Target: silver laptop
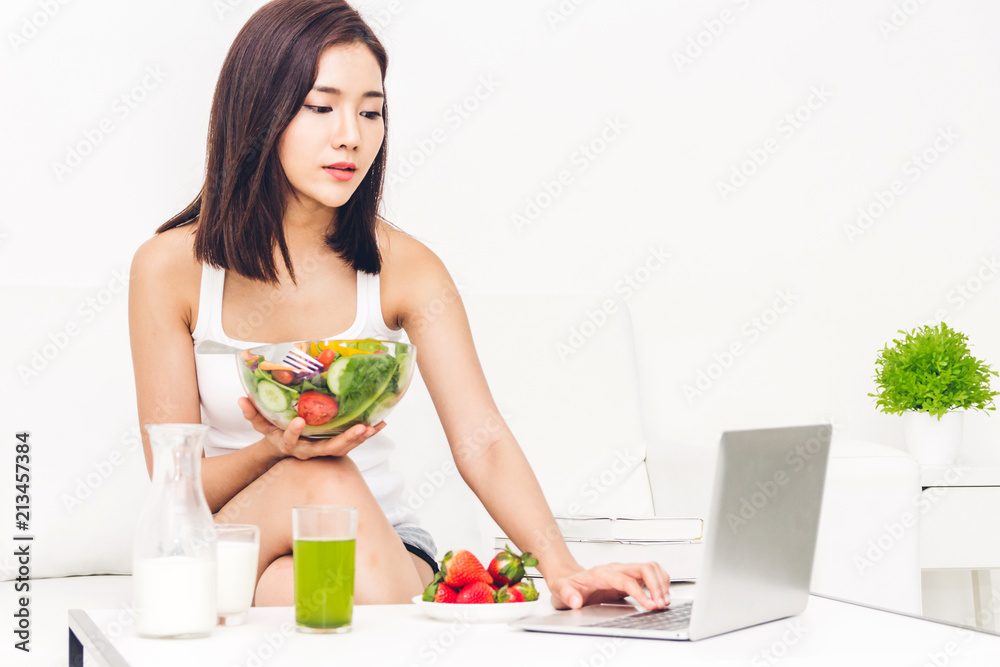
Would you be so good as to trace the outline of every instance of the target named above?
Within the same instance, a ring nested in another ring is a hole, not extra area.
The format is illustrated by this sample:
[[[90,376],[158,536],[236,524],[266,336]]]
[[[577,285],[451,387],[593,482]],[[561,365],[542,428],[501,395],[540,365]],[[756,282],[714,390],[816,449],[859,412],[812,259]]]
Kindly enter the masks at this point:
[[[828,425],[724,432],[721,438],[701,571],[692,600],[672,599],[670,606],[663,610],[639,611],[629,602],[596,605],[527,618],[511,623],[515,627],[531,631],[677,640],[696,640],[799,614],[807,606],[832,427]],[[660,563],[669,574],[671,563]]]

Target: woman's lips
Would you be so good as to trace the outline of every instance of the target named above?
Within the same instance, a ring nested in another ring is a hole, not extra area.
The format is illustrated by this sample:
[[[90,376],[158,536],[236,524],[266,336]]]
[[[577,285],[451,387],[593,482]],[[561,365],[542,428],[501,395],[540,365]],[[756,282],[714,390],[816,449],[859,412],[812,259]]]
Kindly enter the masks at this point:
[[[355,172],[355,167],[353,164],[345,163],[337,163],[337,164],[324,167],[324,170],[334,178],[340,181],[347,181],[351,179]]]

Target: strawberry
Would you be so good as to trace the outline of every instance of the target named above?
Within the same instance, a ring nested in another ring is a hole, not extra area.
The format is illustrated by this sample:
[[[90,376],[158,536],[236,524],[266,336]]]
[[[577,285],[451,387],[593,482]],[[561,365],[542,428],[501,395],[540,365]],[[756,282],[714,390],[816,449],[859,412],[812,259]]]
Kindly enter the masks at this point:
[[[538,565],[537,559],[531,557],[530,551],[520,556],[511,550],[509,545],[505,545],[504,551],[497,554],[489,564],[488,571],[495,583],[502,585],[517,583],[524,577],[526,567],[533,567]]]
[[[425,590],[423,596],[424,601],[440,603],[455,603],[458,595],[458,593],[452,588],[443,583],[431,583]]]
[[[467,585],[461,589],[457,596],[456,603],[461,604],[470,604],[495,603],[494,593],[490,586],[484,582],[480,581],[476,581]]]
[[[440,570],[424,591],[422,601],[442,603],[455,603],[457,596],[457,591],[449,586],[443,583]]]
[[[529,602],[537,600],[539,596],[538,592],[531,579],[524,579],[510,587],[511,589],[515,589],[522,593],[524,600]]]
[[[516,587],[512,588],[505,584],[498,592],[496,596],[496,601],[499,603],[503,603],[522,602],[526,601],[524,595],[520,589]]]
[[[442,581],[446,584],[457,589],[461,589],[474,582],[481,582],[488,585],[494,582],[480,562],[472,553],[466,550],[459,550],[454,552],[450,551],[446,553],[441,562]]]

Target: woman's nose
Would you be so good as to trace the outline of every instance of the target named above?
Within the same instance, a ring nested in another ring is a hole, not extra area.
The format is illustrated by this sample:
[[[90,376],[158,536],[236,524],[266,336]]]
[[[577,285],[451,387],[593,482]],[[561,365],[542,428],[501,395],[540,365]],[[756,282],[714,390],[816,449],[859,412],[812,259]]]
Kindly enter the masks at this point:
[[[358,147],[360,140],[360,134],[359,125],[354,114],[345,110],[340,112],[332,135],[331,142],[334,148],[338,148],[343,147],[352,150]]]

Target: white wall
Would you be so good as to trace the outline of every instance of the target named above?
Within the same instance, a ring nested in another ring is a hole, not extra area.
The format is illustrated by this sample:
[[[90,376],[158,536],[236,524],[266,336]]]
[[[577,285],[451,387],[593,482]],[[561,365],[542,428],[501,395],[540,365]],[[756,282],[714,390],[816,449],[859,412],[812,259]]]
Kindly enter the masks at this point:
[[[832,419],[843,434],[903,446],[899,421],[876,412],[872,398],[875,353],[900,330],[942,317],[970,336],[974,353],[1000,368],[1000,279],[997,274],[1000,162],[1000,5],[986,0],[920,4],[915,0],[797,2],[585,0],[472,3],[455,0],[374,0],[355,3],[378,29],[390,54],[391,172],[385,213],[440,254],[463,290],[479,292],[616,291],[627,298],[636,327],[647,431],[655,438],[702,446],[722,428]],[[5,214],[0,219],[0,282],[92,285],[96,298],[125,299],[118,286],[135,248],[195,195],[201,179],[210,100],[224,52],[260,1],[74,2],[7,0],[0,11],[2,58]],[[1000,462],[1000,419],[973,412],[966,420],[965,462]],[[683,393],[729,346],[739,343],[743,352],[695,399]],[[882,216],[852,237],[859,207],[875,207],[896,180],[897,194]],[[755,171],[726,196],[719,189],[742,164]],[[578,318],[588,345],[600,345],[600,327],[590,328],[585,310]],[[77,166],[57,174],[70,149],[83,151],[96,144]],[[783,294],[791,305],[772,322],[770,308]],[[937,160],[922,171],[912,161],[925,152]],[[578,342],[567,329],[564,339],[537,341],[544,345]],[[761,167],[745,162],[771,149]],[[624,277],[645,281],[630,292]],[[670,255],[660,267],[653,253]],[[754,317],[771,322],[755,330]]]

